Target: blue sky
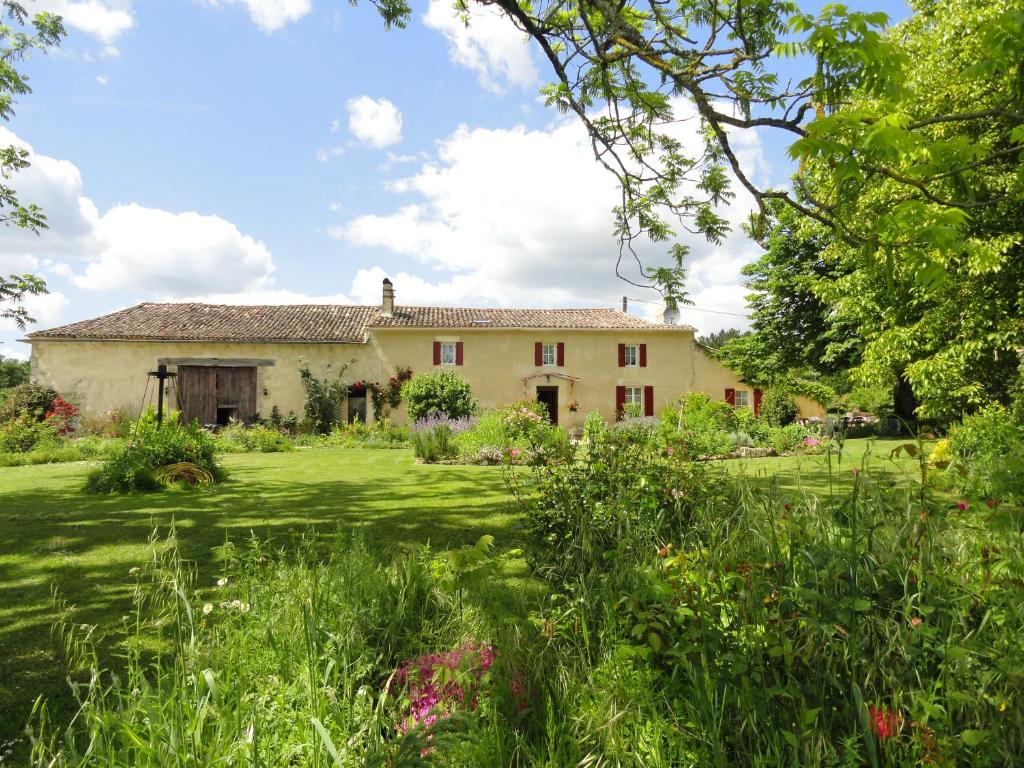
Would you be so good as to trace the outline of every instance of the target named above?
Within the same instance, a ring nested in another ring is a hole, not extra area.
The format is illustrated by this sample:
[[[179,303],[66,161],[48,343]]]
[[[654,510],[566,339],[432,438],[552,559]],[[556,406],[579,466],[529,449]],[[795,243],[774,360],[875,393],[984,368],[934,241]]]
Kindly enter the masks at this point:
[[[71,34],[59,50],[26,64],[34,93],[23,99],[0,141],[31,146],[34,166],[14,181],[24,199],[40,203],[52,228],[38,239],[10,230],[0,232],[0,273],[31,271],[46,277],[52,294],[31,304],[40,328],[89,317],[146,300],[210,300],[237,303],[316,301],[376,303],[384,274],[395,280],[399,303],[552,306],[613,306],[625,292],[636,298],[656,298],[615,279],[610,207],[615,203],[615,183],[594,163],[578,126],[544,108],[537,94],[546,74],[540,59],[505,21],[484,14],[464,29],[445,0],[419,3],[409,29],[386,31],[371,6],[316,0],[46,0],[26,5],[63,14]],[[739,233],[717,248],[694,240],[690,292],[699,308],[743,313],[739,269],[758,253]],[[744,156],[761,179],[785,179],[788,166],[779,142],[751,135],[743,143]],[[744,322],[737,316],[691,311],[683,319],[706,331]],[[17,329],[0,325],[0,353],[26,355]],[[741,199],[729,214],[738,222],[746,214]],[[901,16],[903,7],[890,1],[889,14]]]

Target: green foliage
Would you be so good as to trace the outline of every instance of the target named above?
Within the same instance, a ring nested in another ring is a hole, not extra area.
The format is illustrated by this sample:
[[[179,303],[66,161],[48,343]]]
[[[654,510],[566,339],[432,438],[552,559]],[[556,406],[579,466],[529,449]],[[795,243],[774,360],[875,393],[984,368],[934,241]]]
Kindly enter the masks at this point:
[[[807,428],[797,424],[790,424],[786,426],[770,428],[769,433],[770,444],[778,454],[794,451],[800,447],[805,438],[813,436]]]
[[[39,447],[52,446],[57,442],[57,435],[55,427],[43,421],[38,421],[26,415],[0,421],[0,453],[8,452],[13,453],[25,453]]]
[[[335,426],[344,422],[348,391],[348,386],[343,379],[349,363],[342,364],[335,377],[326,376],[322,379],[315,378],[307,363],[303,361],[299,367],[300,380],[305,391],[304,407],[306,418],[315,433],[323,435],[329,434]]]
[[[443,414],[451,418],[458,419],[472,415],[476,409],[476,404],[473,399],[470,385],[451,371],[442,370],[418,374],[405,383],[402,388],[402,396],[405,401],[409,417],[412,421],[438,414]]]
[[[681,398],[677,409],[664,412],[661,417],[665,428],[672,433],[671,444],[688,458],[692,458],[728,454],[734,447],[730,434],[737,432],[739,427],[736,412],[728,403],[713,400],[705,393],[690,393]]]
[[[93,493],[106,493],[136,491],[154,491],[167,487],[160,477],[168,477],[159,470],[168,466],[185,463],[196,466],[214,482],[221,482],[226,475],[215,457],[216,443],[213,437],[194,422],[186,426],[180,424],[177,411],[166,416],[162,427],[157,428],[155,413],[152,408],[143,415],[131,440],[113,452],[102,465],[90,474],[86,483],[86,490]],[[171,472],[171,480],[176,476]]]
[[[23,417],[38,422],[44,421],[57,393],[52,389],[33,383],[23,383],[8,391],[0,408],[0,421],[4,421]]]
[[[105,459],[123,445],[123,441],[119,439],[110,439],[89,435],[67,439],[58,439],[49,425],[30,422],[33,426],[25,431],[33,432],[36,440],[27,451],[21,448],[28,441],[19,443],[13,452],[6,453],[0,448],[0,466],[21,466]],[[0,424],[0,444],[5,443],[5,437],[12,422]]]
[[[482,457],[508,457],[513,450],[518,452],[517,458],[534,460],[539,456],[563,453],[568,449],[568,440],[565,431],[554,425],[550,424],[546,407],[535,401],[525,400],[486,412],[473,422],[472,426],[458,436],[459,453],[461,457],[471,460]]]
[[[290,438],[277,429],[257,424],[248,426],[240,422],[233,422],[217,433],[215,440],[218,451],[227,453],[250,452],[270,453],[294,450],[294,445]]]
[[[24,361],[12,358],[6,358],[0,354],[0,391],[9,389],[28,382],[30,374],[30,363],[26,360]]]
[[[715,352],[725,344],[733,339],[745,337],[748,333],[734,328],[725,329],[705,335],[698,336],[696,339],[697,343]]]
[[[459,447],[454,433],[450,425],[446,423],[438,423],[426,428],[415,429],[410,432],[410,439],[415,456],[427,463],[435,463],[441,461],[451,460],[457,457],[459,453]]]
[[[952,426],[948,435],[950,459],[948,473],[958,491],[973,498],[1024,501],[1024,426],[1014,420],[1007,409],[998,405],[991,405],[965,417],[960,424]]]
[[[783,427],[793,423],[797,419],[798,411],[796,403],[791,393],[782,387],[769,387],[763,394],[760,410],[760,417],[771,427]]]

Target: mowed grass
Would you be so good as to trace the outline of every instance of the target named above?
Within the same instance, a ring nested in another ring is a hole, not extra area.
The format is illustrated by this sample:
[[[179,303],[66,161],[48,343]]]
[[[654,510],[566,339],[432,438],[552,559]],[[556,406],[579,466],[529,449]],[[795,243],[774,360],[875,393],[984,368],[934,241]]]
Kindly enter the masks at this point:
[[[439,548],[473,542],[485,532],[496,536],[499,547],[517,546],[511,502],[499,468],[416,465],[410,451],[323,449],[274,454],[231,455],[223,458],[231,479],[217,488],[147,494],[93,496],[81,491],[91,463],[0,468],[0,743],[19,735],[36,696],[46,695],[57,718],[72,712],[60,653],[49,632],[57,617],[51,596],[54,589],[74,607],[75,622],[96,624],[108,650],[116,648],[121,618],[130,604],[134,580],[128,571],[148,558],[150,533],[157,527],[164,536],[174,522],[183,556],[197,563],[200,584],[212,582],[218,571],[217,550],[228,540],[240,543],[252,534],[287,546],[288,540],[315,528],[328,548],[334,535],[359,531],[371,546],[385,548],[408,543],[428,543]]]
[[[174,522],[183,556],[196,563],[201,584],[212,584],[218,573],[218,551],[228,539],[239,544],[252,534],[287,547],[288,540],[315,528],[328,549],[337,533],[346,535],[357,529],[374,548],[427,543],[439,548],[471,543],[485,533],[494,535],[501,549],[520,546],[513,507],[499,467],[417,465],[408,450],[317,449],[275,454],[230,455],[223,458],[231,479],[217,488],[147,494],[92,496],[81,491],[90,463],[0,468],[0,743],[19,734],[35,697],[45,695],[58,719],[73,712],[59,650],[49,632],[57,617],[52,598],[53,589],[75,607],[74,621],[96,625],[108,652],[116,650],[121,619],[130,603],[134,581],[128,571],[148,558],[148,537],[155,528],[164,536]],[[777,484],[784,496],[804,493],[829,494],[829,465],[824,455],[723,461],[709,465],[710,471],[746,476],[756,484]],[[917,461],[907,458],[889,460],[891,449],[907,441],[849,440],[841,463],[833,457],[833,491],[841,494],[853,485],[852,468],[866,466],[874,478],[909,487],[916,479]]]

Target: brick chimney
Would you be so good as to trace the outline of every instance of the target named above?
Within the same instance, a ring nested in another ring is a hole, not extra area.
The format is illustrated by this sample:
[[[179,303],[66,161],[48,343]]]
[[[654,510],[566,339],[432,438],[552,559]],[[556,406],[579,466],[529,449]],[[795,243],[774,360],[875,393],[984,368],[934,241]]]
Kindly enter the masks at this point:
[[[383,281],[383,289],[382,308],[381,313],[383,317],[392,318],[394,313],[394,290],[392,282],[387,277]]]

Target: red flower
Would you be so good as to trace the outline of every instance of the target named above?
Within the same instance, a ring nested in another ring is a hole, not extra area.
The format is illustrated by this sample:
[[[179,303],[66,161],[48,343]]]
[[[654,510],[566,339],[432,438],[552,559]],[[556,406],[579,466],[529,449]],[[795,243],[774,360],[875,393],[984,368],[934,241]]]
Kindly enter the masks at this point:
[[[969,504],[965,501],[962,500],[957,502],[956,506],[958,510],[962,512],[968,510]]]
[[[987,499],[986,503],[989,509],[994,509],[1000,505],[1000,501],[996,499]]]
[[[784,511],[789,512],[791,509],[791,505],[790,503],[786,503],[782,506],[784,506]]]
[[[870,728],[880,740],[887,740],[897,735],[903,724],[903,717],[897,712],[888,710],[871,705],[869,708]]]

